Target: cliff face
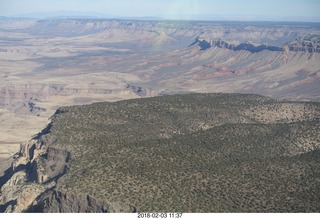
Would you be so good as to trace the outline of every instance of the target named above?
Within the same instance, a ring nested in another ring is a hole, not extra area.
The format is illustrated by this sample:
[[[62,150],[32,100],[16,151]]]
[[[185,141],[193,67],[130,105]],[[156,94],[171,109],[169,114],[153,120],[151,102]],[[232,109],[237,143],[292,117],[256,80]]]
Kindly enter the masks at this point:
[[[55,190],[57,181],[68,169],[68,162],[70,159],[70,153],[66,150],[51,147],[41,137],[50,131],[51,125],[49,124],[42,132],[21,146],[20,151],[14,157],[11,165],[0,178],[0,212],[89,212],[132,212],[136,209],[131,206],[118,204],[113,205],[105,201],[96,199],[91,196],[83,194],[78,195],[61,193]],[[62,113],[58,109],[57,114]]]
[[[205,50],[211,47],[223,48],[235,51],[242,51],[240,50],[248,51],[252,53],[257,53],[265,50],[277,52],[286,51],[303,52],[316,53],[320,53],[320,36],[314,36],[311,38],[303,38],[290,42],[285,45],[281,46],[272,46],[256,43],[251,42],[237,43],[228,42],[221,39],[214,40],[205,38],[197,37],[192,45],[198,44],[201,50]]]
[[[191,45],[198,44],[201,50],[205,50],[211,47],[217,46],[215,47],[223,48],[235,51],[245,50],[254,53],[260,52],[264,50],[275,51],[283,51],[283,48],[275,46],[271,46],[256,44],[248,42],[236,44],[234,43],[230,43],[220,39],[216,40],[210,40],[206,39],[196,38],[195,42]]]
[[[38,197],[32,206],[30,206],[25,212],[33,212],[56,213],[72,213],[76,212],[95,213],[104,213],[127,212],[135,212],[136,210],[132,205],[125,206],[117,204],[112,204],[106,201],[97,199],[89,195],[79,194],[78,195],[72,194],[67,194],[53,190],[43,194]]]
[[[28,111],[35,114],[40,113],[46,111],[46,109],[42,107],[37,106],[37,103],[42,102],[45,98],[56,97],[80,96],[83,95],[98,95],[119,94],[122,92],[129,92],[124,86],[121,90],[117,89],[111,89],[88,87],[67,87],[66,84],[40,84],[32,83],[34,84],[13,85],[9,85],[4,87],[0,87],[0,107],[7,109],[14,110],[20,110]]]
[[[290,51],[294,51],[299,52],[299,51],[313,53],[320,53],[320,36],[317,35],[306,38],[301,38],[288,43],[288,45],[287,45]]]
[[[55,180],[66,171],[66,164],[68,160],[69,154],[67,151],[59,150],[45,146],[44,143],[35,138],[22,145],[20,151],[13,160],[12,165],[0,179],[1,195],[0,210],[4,212],[23,212],[26,208],[32,204],[36,197],[50,189],[55,188]]]

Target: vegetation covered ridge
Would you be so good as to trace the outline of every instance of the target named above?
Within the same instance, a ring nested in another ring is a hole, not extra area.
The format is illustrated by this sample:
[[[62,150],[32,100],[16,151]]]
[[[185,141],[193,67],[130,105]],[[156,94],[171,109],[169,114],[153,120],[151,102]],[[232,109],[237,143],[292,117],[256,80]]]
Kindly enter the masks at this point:
[[[278,100],[258,95],[248,94],[217,94],[186,94],[129,100],[111,103],[96,103],[89,105],[64,107],[59,109],[52,118],[52,122],[28,144],[22,146],[20,154],[15,163],[27,160],[29,167],[25,169],[26,176],[34,174],[38,177],[26,177],[29,185],[45,186],[54,183],[48,194],[87,194],[96,200],[107,200],[108,202],[97,201],[97,203],[108,203],[107,211],[137,211],[152,212],[156,211],[175,212],[319,212],[320,182],[319,162],[320,150],[320,102],[297,102]],[[45,189],[25,209],[36,209],[49,212],[50,200]],[[4,205],[8,206],[16,200],[16,207],[13,203],[7,210],[17,211],[21,194],[25,189],[20,189],[10,198],[6,198]],[[1,187],[1,195],[8,197],[8,185],[17,172]],[[47,208],[39,208],[43,202],[47,202]],[[69,211],[82,209],[63,207]],[[35,163],[37,164],[35,170],[30,167]],[[95,206],[94,211],[102,208]],[[52,193],[52,188],[57,192]]]

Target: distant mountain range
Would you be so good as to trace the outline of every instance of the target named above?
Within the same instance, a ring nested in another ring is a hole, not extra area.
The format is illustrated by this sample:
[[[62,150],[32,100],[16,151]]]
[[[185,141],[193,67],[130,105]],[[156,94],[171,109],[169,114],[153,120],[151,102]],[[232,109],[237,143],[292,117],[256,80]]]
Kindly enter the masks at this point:
[[[115,18],[120,19],[128,19],[149,20],[160,20],[163,18],[152,16],[136,17],[124,16],[120,16],[111,14],[92,12],[71,11],[58,11],[54,12],[39,12],[20,14],[12,17],[30,18],[34,18],[43,19],[52,18],[65,19],[69,18],[88,19],[100,19],[98,18],[109,19]]]
[[[47,18],[57,18],[61,19],[66,18],[109,18],[126,19],[149,20],[196,20],[219,21],[223,20],[228,21],[275,21],[306,22],[320,22],[320,16],[316,17],[287,16],[280,17],[276,16],[251,15],[250,16],[238,15],[212,15],[208,14],[200,15],[190,15],[186,14],[178,18],[174,17],[149,16],[125,16],[113,14],[85,11],[53,11],[51,12],[37,12],[18,14],[11,16],[13,17],[34,18],[38,18],[42,19]]]
[[[112,18],[116,17],[116,16],[108,14],[93,12],[89,12],[71,11],[57,11],[53,12],[37,12],[21,14],[17,15],[17,17],[23,17],[42,18],[40,19],[47,18],[57,17],[60,18]]]

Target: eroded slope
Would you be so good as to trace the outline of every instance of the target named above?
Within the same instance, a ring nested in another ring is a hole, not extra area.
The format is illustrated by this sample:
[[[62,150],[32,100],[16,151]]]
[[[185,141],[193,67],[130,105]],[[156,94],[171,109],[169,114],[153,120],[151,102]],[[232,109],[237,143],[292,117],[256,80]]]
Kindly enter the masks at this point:
[[[166,94],[223,92],[228,93],[253,93],[278,98],[297,100],[319,100],[320,87],[319,80],[320,74],[319,55],[319,23],[245,22],[161,21],[116,20],[94,19],[69,19],[25,20],[0,18],[0,27],[0,159],[8,158],[18,150],[19,144],[41,129],[47,122],[48,118],[58,107],[79,104],[88,104],[101,101],[115,101],[140,97],[148,97]]]

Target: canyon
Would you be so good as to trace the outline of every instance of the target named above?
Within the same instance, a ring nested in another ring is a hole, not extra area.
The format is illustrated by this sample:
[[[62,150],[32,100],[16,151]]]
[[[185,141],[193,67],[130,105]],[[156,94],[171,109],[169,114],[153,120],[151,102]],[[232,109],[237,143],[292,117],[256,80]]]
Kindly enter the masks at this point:
[[[0,116],[0,160],[11,156],[19,149],[18,145],[42,129],[47,123],[49,118],[59,106],[91,103],[99,101],[111,101],[180,93],[201,92],[220,92],[253,93],[291,100],[319,100],[319,77],[320,73],[319,54],[320,31],[317,23],[228,22],[172,21],[151,21],[87,19],[48,19],[42,20],[2,19],[0,23]]]
[[[105,19],[32,19],[0,18],[0,175],[3,195],[1,209],[8,212],[35,211],[53,212],[60,208],[62,212],[78,211],[125,212],[137,211],[135,207],[129,204],[114,204],[87,194],[79,194],[71,195],[64,191],[55,190],[57,181],[68,169],[70,150],[43,146],[48,144],[48,139],[38,141],[57,113],[61,112],[61,107],[91,104],[98,102],[115,102],[132,99],[195,93],[229,93],[262,95],[282,101],[297,101],[297,106],[290,102],[280,106],[276,114],[268,109],[259,109],[262,116],[253,119],[261,123],[270,123],[269,120],[290,122],[318,122],[318,107],[308,106],[320,101],[320,23],[277,22],[185,21],[152,21]],[[311,151],[318,148],[316,140],[310,138],[307,143],[313,145]],[[79,204],[76,206],[60,206],[58,204],[72,201]],[[161,137],[170,137],[170,132],[179,133],[178,128],[167,131]],[[202,122],[201,129],[213,128]],[[54,207],[46,205],[47,202],[55,202]],[[28,185],[23,182],[33,182],[37,184]],[[43,191],[51,191],[44,196]],[[318,132],[318,125],[313,128]]]
[[[296,100],[319,100],[319,41],[320,31],[317,23],[230,22],[170,21],[144,21],[89,19],[54,19],[40,20],[2,19],[0,23],[0,112],[1,118],[0,159],[12,156],[18,149],[20,143],[39,131],[47,123],[48,119],[59,106],[90,103],[100,101],[112,101],[177,93],[200,92],[222,92],[255,93],[277,98]]]

